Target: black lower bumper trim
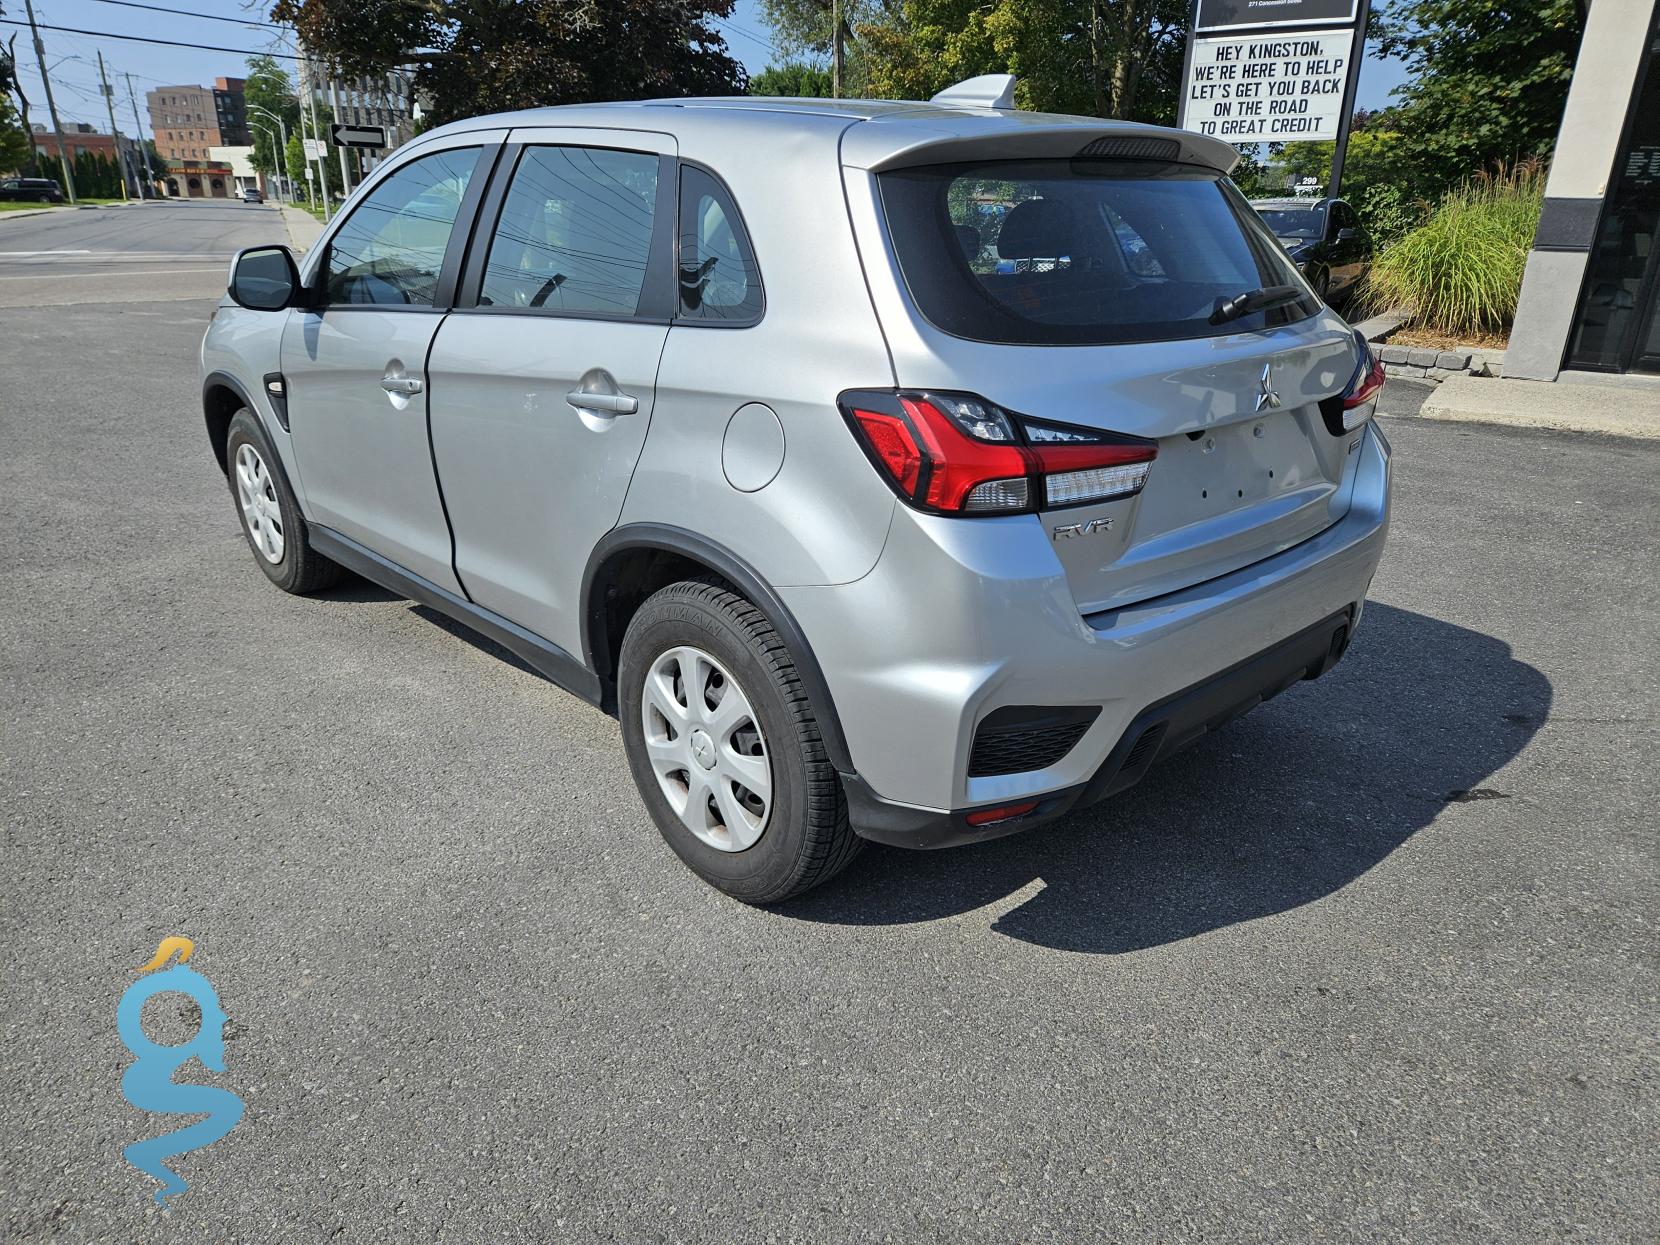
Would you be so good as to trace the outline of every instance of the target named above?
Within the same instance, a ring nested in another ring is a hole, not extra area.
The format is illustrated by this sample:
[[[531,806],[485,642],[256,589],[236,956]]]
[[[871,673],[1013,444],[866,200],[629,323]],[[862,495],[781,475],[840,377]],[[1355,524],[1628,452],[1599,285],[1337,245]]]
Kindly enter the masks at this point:
[[[1226,670],[1159,701],[1138,713],[1095,774],[1084,784],[1034,797],[1038,806],[1029,813],[985,826],[970,825],[966,819],[972,808],[944,811],[894,803],[874,794],[858,775],[842,775],[852,827],[864,838],[896,846],[929,849],[979,842],[1028,829],[1132,787],[1154,764],[1302,680],[1320,677],[1342,657],[1350,638],[1354,608],[1348,607]]]

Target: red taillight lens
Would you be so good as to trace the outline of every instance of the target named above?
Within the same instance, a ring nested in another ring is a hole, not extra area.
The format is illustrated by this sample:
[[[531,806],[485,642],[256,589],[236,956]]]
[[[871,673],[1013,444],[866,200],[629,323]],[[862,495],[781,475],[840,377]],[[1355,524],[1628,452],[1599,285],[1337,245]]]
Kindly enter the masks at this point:
[[[1343,404],[1346,409],[1353,409],[1366,403],[1375,401],[1384,386],[1385,374],[1382,360],[1374,355],[1370,355],[1370,366],[1360,378],[1356,386],[1343,396]]]
[[[1013,514],[1128,497],[1139,491],[1157,451],[1157,442],[1094,429],[1025,419],[973,395],[884,391],[854,391],[842,395],[840,406],[874,461],[907,504],[936,513],[970,515]]]
[[[869,446],[893,479],[908,495],[915,492],[924,458],[905,422],[901,419],[878,412],[856,409],[853,414],[863,431]]]

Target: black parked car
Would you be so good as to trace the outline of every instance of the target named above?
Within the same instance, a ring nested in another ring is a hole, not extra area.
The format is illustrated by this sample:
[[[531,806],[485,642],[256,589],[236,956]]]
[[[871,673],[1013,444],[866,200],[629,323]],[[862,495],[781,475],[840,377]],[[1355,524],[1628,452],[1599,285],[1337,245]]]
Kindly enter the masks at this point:
[[[60,185],[55,179],[33,178],[0,178],[0,201],[24,201],[50,203],[60,203],[65,201]]]
[[[1335,307],[1348,301],[1369,269],[1373,255],[1373,243],[1350,205],[1341,199],[1290,199],[1254,200],[1252,204],[1326,303]]]

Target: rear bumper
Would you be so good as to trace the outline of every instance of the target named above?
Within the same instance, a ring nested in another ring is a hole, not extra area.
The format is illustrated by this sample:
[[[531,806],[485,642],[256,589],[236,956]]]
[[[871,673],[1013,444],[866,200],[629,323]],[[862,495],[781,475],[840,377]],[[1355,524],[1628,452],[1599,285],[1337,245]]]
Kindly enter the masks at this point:
[[[854,828],[883,842],[954,841],[968,811],[1033,800],[1039,807],[1019,822],[976,828],[974,840],[1026,827],[1107,792],[1110,781],[1097,782],[1144,713],[1214,683],[1219,701],[1240,687],[1227,676],[1290,644],[1283,673],[1300,670],[1298,638],[1345,613],[1352,634],[1386,538],[1390,493],[1388,445],[1375,425],[1356,440],[1345,482],[1349,504],[1341,519],[1307,541],[1237,571],[1160,597],[1082,617],[1047,535],[1033,518],[965,521],[898,511],[882,555],[867,576],[848,584],[778,589],[819,662],[838,713],[852,766],[844,776]],[[1086,732],[1060,757],[1040,769],[1011,773],[971,773],[972,745],[980,724],[1007,705],[1095,709]],[[1274,682],[1268,677],[1223,707],[1230,710]],[[1176,747],[1182,723],[1173,723],[1158,753]]]
[[[1340,611],[1240,663],[1147,707],[1135,717],[1087,782],[1043,796],[1029,813],[985,825],[971,825],[966,818],[972,810],[940,811],[895,803],[878,797],[858,776],[844,776],[851,823],[864,838],[897,846],[932,849],[988,840],[1037,826],[1122,791],[1137,782],[1154,763],[1183,748],[1301,680],[1319,677],[1339,661],[1352,635],[1357,606]]]

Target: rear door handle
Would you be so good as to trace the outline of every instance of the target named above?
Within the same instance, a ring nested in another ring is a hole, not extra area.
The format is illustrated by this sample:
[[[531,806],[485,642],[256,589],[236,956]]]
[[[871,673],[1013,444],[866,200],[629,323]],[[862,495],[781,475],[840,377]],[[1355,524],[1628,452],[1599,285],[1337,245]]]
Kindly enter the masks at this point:
[[[421,380],[415,377],[392,375],[388,375],[381,378],[380,385],[387,393],[409,396],[421,393],[423,389],[423,384]]]
[[[639,405],[637,398],[624,394],[573,390],[566,395],[568,403],[575,408],[602,411],[614,414],[628,414],[637,412]]]

